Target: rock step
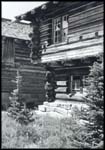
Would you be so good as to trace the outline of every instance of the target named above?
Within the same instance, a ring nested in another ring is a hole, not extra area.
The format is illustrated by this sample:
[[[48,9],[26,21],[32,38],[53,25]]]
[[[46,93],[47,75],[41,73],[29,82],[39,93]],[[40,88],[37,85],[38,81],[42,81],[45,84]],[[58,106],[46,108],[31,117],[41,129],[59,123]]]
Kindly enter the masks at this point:
[[[83,107],[87,107],[87,105],[85,103],[77,101],[64,101],[60,100],[56,100],[53,102],[43,102],[43,105],[48,106],[54,107],[58,107],[66,109],[70,109],[70,111],[73,107],[77,106],[79,108]]]
[[[47,106],[43,105],[39,105],[38,108],[39,111],[46,112],[53,112],[51,111],[59,113],[63,115],[68,115],[69,113],[69,116],[71,112],[70,108],[69,110],[59,107]]]
[[[59,113],[63,115],[70,115],[71,114],[71,110],[67,110],[63,108],[57,107],[55,108],[55,112]]]
[[[56,102],[44,102],[43,105],[45,106],[54,107],[58,107],[66,109],[71,109],[72,105],[71,103],[62,103],[58,102],[54,101]]]

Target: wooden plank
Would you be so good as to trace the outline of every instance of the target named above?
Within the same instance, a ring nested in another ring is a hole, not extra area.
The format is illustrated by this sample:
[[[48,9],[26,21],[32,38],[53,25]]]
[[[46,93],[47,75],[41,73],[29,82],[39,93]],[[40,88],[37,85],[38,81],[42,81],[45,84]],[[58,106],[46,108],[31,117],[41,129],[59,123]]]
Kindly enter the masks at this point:
[[[73,37],[68,38],[68,41],[69,43],[79,41],[80,40],[80,36],[82,36],[82,40],[87,40],[88,39],[95,38],[96,37],[95,32],[90,33],[92,32],[89,33],[85,34],[87,33],[83,33],[79,35],[73,35]]]
[[[75,20],[69,23],[69,25],[70,27],[75,24],[75,25],[81,23],[81,24],[85,22],[85,21],[89,22],[89,21],[93,20],[93,21],[100,17],[102,18],[103,16],[103,12],[99,12],[101,13],[98,12],[96,13],[94,13],[88,16],[89,15],[84,16],[83,14],[83,17],[79,19],[77,20]],[[79,18],[79,16],[77,17]],[[73,19],[72,18],[72,20],[73,20]]]
[[[70,92],[72,92],[73,86],[73,75],[71,75],[70,78]]]
[[[95,22],[91,24],[87,24],[87,25],[74,28],[70,29],[68,29],[68,31],[69,37],[74,35],[75,32],[75,36],[77,33],[77,35],[83,33],[92,32],[96,32],[102,30],[103,30],[103,22],[101,21],[99,22]]]
[[[63,94],[59,93],[60,94],[56,94],[56,99],[70,99],[70,98],[67,94]]]
[[[66,81],[58,81],[56,82],[58,86],[61,85],[66,85]]]
[[[82,39],[86,39],[93,38],[95,37],[95,33],[89,33],[87,34],[82,34],[81,37],[82,35]]]
[[[104,35],[104,31],[103,30],[98,32],[98,36],[103,36]]]
[[[51,34],[49,33],[44,34],[46,33],[40,35],[40,38],[44,37],[42,38],[47,37]]]
[[[74,50],[70,50],[66,51],[53,54],[49,54],[42,56],[41,60],[42,62],[42,63],[54,61],[63,60],[68,60],[72,59],[73,60],[82,58],[94,56],[98,55],[98,54],[103,52],[103,44],[99,44],[99,45],[97,44],[94,46],[95,45],[84,48],[79,48],[75,50],[74,48]]]
[[[47,37],[42,38],[39,40],[43,43],[45,41],[47,41],[51,39],[51,38],[47,36]]]
[[[79,21],[75,23],[71,24],[70,24],[68,28],[70,29],[68,30],[72,30],[74,28],[79,27],[84,25],[91,24],[97,21],[102,21],[103,23],[103,14],[101,14],[97,15],[97,16],[94,20],[94,16],[92,19],[92,17],[88,19],[87,18],[82,21]]]
[[[62,51],[72,49],[86,47],[94,45],[100,43],[98,44],[103,43],[103,38],[102,37],[100,38],[97,39],[97,38],[89,40],[76,42],[71,44],[62,45],[58,47],[47,48],[46,52],[43,54],[49,53],[53,53]]]
[[[72,24],[72,22],[80,20],[91,16],[96,15],[103,12],[103,5],[98,5],[100,6],[93,7],[89,9],[84,10],[86,11],[82,11],[79,13],[77,13],[73,15],[70,15],[68,20],[70,24],[71,22]]]
[[[15,48],[15,52],[20,53],[24,53],[24,52],[28,53],[32,50],[28,48],[29,47],[22,49],[21,47],[19,48]]]
[[[22,54],[18,53],[15,53],[15,57],[25,58],[23,59],[28,58],[30,58],[30,52],[29,54],[25,54],[21,53]]]
[[[89,2],[83,5],[80,5],[80,6],[73,8],[75,9],[70,9],[69,12],[70,15],[74,15],[77,14],[77,15],[82,12],[92,8],[96,6],[98,6],[102,4],[103,6],[103,3]]]
[[[18,58],[16,55],[16,59],[27,61],[30,61],[30,58],[26,58],[22,57],[19,56]]]
[[[45,28],[47,28],[48,29],[50,25],[51,27],[52,23],[47,23],[44,25],[40,25],[39,30],[41,31]],[[49,20],[51,20],[50,17]]]
[[[30,87],[28,86],[36,86],[36,85],[40,86],[44,86],[44,82],[46,81],[42,81],[38,80],[40,81],[35,81],[35,79],[32,83],[32,80],[29,79],[28,83],[26,80],[22,80],[22,85]]]
[[[57,87],[59,88],[55,89],[55,92],[58,93],[62,92],[66,92],[67,88],[68,87]]]

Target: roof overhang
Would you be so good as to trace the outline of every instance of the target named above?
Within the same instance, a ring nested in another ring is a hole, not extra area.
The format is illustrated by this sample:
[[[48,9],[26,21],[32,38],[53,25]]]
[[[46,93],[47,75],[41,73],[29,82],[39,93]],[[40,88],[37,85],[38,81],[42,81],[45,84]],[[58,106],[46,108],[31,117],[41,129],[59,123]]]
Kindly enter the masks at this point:
[[[41,11],[46,10],[49,7],[47,5],[52,2],[45,2],[45,4],[42,4],[41,6],[36,7],[33,9],[29,11],[28,11],[25,13],[18,16],[15,16],[16,20],[21,21],[21,20],[25,20],[25,21],[32,21],[32,19],[30,18],[34,16],[35,17],[35,15],[40,14]],[[32,16],[30,17],[30,16]],[[53,2],[54,3],[54,2]]]

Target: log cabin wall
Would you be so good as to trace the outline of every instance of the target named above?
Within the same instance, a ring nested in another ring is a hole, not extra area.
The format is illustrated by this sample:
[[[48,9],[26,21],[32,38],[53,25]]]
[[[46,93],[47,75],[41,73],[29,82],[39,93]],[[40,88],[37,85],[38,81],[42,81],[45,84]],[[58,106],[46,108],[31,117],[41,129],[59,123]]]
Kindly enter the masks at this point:
[[[45,82],[45,70],[43,67],[43,65],[36,65],[32,64],[30,58],[30,54],[31,50],[29,46],[30,42],[30,40],[28,39],[21,39],[5,36],[3,34],[2,39],[2,62],[1,79],[1,83],[2,101],[2,105],[4,109],[8,109],[7,108],[9,104],[9,97],[11,92],[16,88],[16,84],[11,81],[14,80],[15,80],[17,71],[18,68],[20,70],[20,74],[22,77],[22,86],[21,90],[22,94],[26,101],[28,107],[37,106],[38,104],[42,104],[45,99],[45,92],[44,88]],[[6,41],[10,41],[9,45],[8,46]],[[12,45],[13,45],[13,47],[9,46]],[[12,59],[7,59],[10,58]]]
[[[41,58],[41,62],[47,66],[50,65],[47,69],[48,73],[50,67],[50,75],[52,71],[53,72],[55,73],[54,81],[52,82],[56,82],[57,86],[55,86],[55,91],[52,92],[54,96],[56,93],[55,99],[61,99],[65,100],[71,98],[67,95],[71,93],[71,87],[74,86],[72,81],[74,80],[74,75],[75,77],[79,76],[80,78],[84,78],[84,76],[88,75],[89,71],[89,66],[92,65],[96,58],[100,53],[103,53],[103,11],[104,13],[103,6],[103,2],[101,1],[79,1],[73,2],[49,2],[41,7],[26,13],[25,16],[24,20],[28,20],[32,21],[33,27],[37,24],[32,20],[39,19],[40,25],[39,29],[40,33],[39,35],[40,39],[40,44],[42,53]],[[54,19],[64,16],[65,15],[67,15],[68,26],[67,29],[68,29],[67,38],[65,41],[61,40],[62,38],[62,34],[60,38],[61,42],[55,43],[54,38]],[[51,79],[50,82],[47,81],[47,85],[49,86],[49,89],[53,89],[54,90],[54,88],[53,84],[48,84],[49,83],[51,83]],[[33,31],[33,36],[37,34]],[[33,54],[35,50],[36,49],[33,49]],[[19,16],[20,18],[21,21],[21,16]]]
[[[95,60],[95,58],[99,53],[103,52],[103,2],[95,1],[91,2],[85,2],[87,1],[82,2],[76,2],[66,3],[63,5],[58,4],[58,8],[55,7],[51,9],[54,9],[54,13],[50,10],[51,11],[47,14],[46,12],[47,19],[40,28],[40,34],[41,42],[48,40],[48,46],[42,53],[42,63],[50,63],[50,66],[55,70],[56,77],[55,81],[57,85],[57,87],[55,90],[55,100],[75,100],[76,98],[77,97],[72,97],[70,98],[69,94],[73,92],[73,83],[75,79],[73,78],[78,77],[80,77],[82,82],[82,87],[84,87],[83,78],[89,74],[89,66],[92,65]],[[63,42],[56,44],[54,44],[53,39],[53,19],[60,16],[66,15],[67,14],[68,16],[68,30],[67,41],[63,43]],[[65,66],[61,65],[57,63],[63,60],[65,63],[66,61]],[[57,62],[55,66],[51,64],[53,64],[53,62]],[[77,100],[82,101],[82,98]],[[82,88],[82,92],[84,92],[83,90]]]
[[[70,39],[69,40],[70,43],[80,40],[79,38],[83,35],[89,33],[89,34],[94,32],[94,33],[98,31],[102,32],[103,30],[103,2],[99,1],[88,2],[84,1],[82,3],[82,1],[80,2],[68,2],[64,3],[62,2],[55,5],[47,6],[48,8],[48,10],[46,10],[45,17],[46,19],[41,23],[40,28],[40,40],[42,45],[44,43],[42,42],[48,41],[49,46],[50,45],[53,44],[53,19],[57,17],[62,16],[67,14],[68,16],[68,35]],[[85,35],[84,38],[85,39],[86,39]],[[100,34],[102,34],[101,32]],[[92,36],[91,34],[90,36]]]

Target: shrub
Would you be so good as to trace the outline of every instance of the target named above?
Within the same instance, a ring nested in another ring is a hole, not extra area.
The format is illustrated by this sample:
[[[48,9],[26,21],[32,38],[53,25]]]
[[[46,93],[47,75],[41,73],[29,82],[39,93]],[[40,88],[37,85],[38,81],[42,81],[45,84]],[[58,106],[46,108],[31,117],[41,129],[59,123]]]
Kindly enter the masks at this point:
[[[9,96],[10,101],[10,105],[8,109],[8,116],[12,117],[14,119],[19,122],[19,123],[23,125],[26,124],[26,125],[35,119],[32,118],[33,114],[33,113],[29,111],[30,110],[26,108],[26,106],[24,98],[23,98],[21,93],[21,89],[22,83],[21,85],[22,80],[22,76],[20,76],[19,70],[17,70],[17,74],[16,79],[17,80],[13,81],[17,86],[17,89],[13,90],[13,93],[12,91],[10,98]]]

